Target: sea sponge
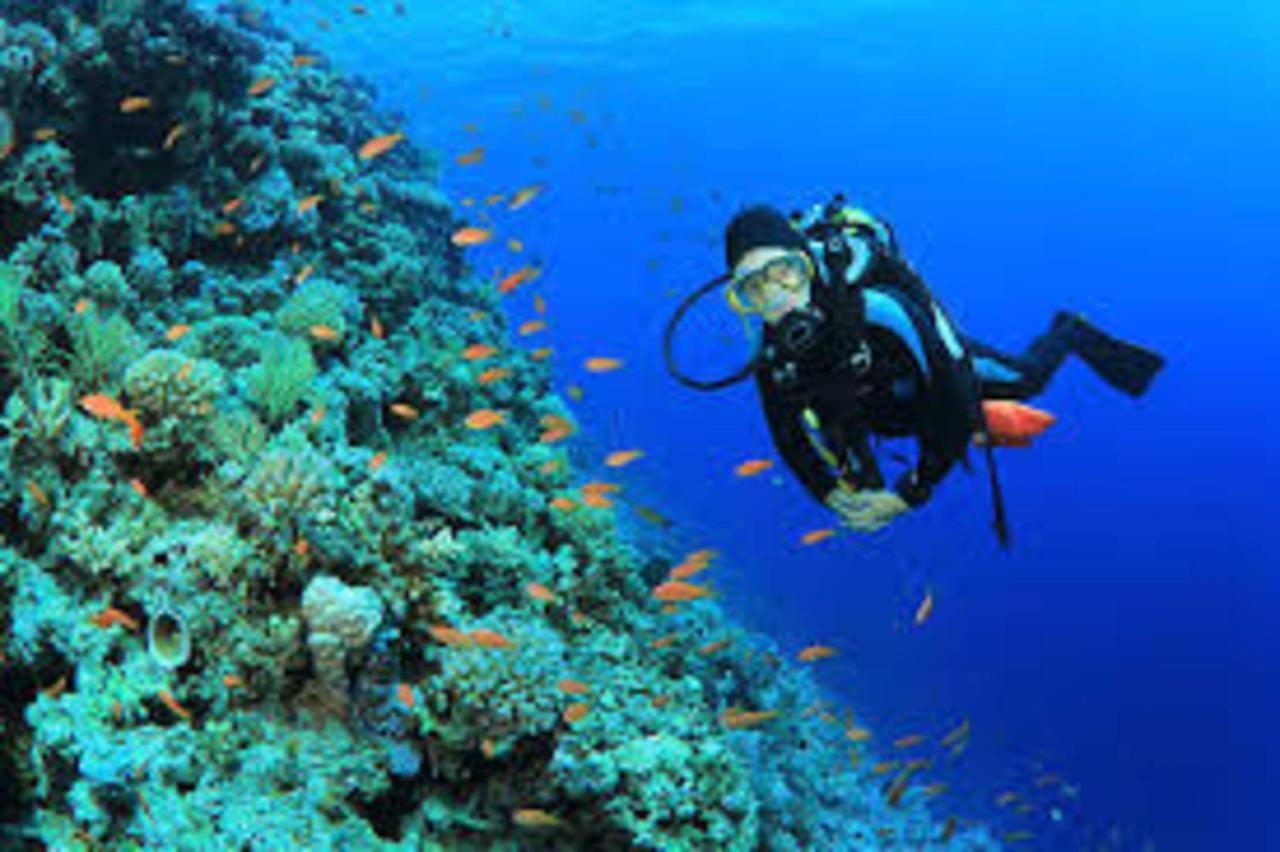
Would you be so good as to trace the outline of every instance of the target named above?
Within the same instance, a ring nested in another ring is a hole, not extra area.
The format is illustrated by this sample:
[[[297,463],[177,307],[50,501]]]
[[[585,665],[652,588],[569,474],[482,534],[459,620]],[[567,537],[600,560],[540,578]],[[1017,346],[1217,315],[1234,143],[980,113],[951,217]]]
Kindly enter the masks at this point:
[[[339,715],[345,715],[349,704],[347,664],[357,664],[382,621],[383,605],[376,592],[366,586],[349,586],[334,576],[320,575],[312,579],[303,592],[302,610],[308,629],[308,645],[315,670],[317,695],[323,706]]]

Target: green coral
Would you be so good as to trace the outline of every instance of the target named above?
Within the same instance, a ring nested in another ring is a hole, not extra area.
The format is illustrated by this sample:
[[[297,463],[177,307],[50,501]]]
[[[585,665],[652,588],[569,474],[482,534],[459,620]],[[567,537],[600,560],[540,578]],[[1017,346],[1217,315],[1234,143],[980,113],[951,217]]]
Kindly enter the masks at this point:
[[[270,424],[278,424],[293,414],[317,373],[316,363],[309,346],[301,340],[277,334],[266,338],[262,344],[259,364],[251,371],[248,381],[248,389],[250,398]]]
[[[91,306],[82,312],[73,314],[68,325],[71,341],[71,353],[70,374],[77,387],[88,393],[112,387],[119,378],[119,373],[140,347],[140,340],[129,322],[121,314],[114,313],[106,315]]]
[[[324,326],[336,333],[338,340],[344,338],[348,330],[348,314],[354,315],[358,309],[351,292],[329,280],[312,278],[303,284],[281,307],[277,313],[276,320],[280,328],[290,334],[311,338],[313,327]]]
[[[157,420],[169,417],[196,418],[208,415],[212,410],[213,402],[223,393],[224,383],[221,369],[216,363],[203,359],[195,359],[171,349],[157,349],[149,352],[130,366],[124,375],[124,388],[130,403],[148,417]]]

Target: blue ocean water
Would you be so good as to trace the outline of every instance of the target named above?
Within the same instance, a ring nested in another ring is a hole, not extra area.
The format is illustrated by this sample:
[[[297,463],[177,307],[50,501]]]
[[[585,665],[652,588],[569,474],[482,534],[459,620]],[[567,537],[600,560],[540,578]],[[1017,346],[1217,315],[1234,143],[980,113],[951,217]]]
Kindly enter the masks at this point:
[[[1280,12],[1259,1],[1219,8],[1183,3],[688,2],[558,2],[455,4],[368,2],[369,16],[352,17],[346,3],[296,3],[271,10],[351,72],[373,81],[385,106],[402,112],[413,140],[444,155],[442,184],[455,201],[541,182],[549,189],[515,235],[540,262],[561,385],[578,384],[590,451],[638,447],[648,454],[626,479],[629,491],[674,520],[677,543],[721,549],[724,604],[794,649],[821,640],[842,650],[822,671],[825,682],[886,740],[914,732],[938,734],[969,718],[972,745],[945,773],[952,786],[937,807],[1035,835],[1048,848],[1264,849],[1280,847],[1273,792],[1280,787],[1280,643],[1273,619],[1280,592],[1271,540],[1280,512],[1270,481],[1277,470],[1275,331],[1280,130]],[[679,296],[722,271],[721,228],[742,203],[765,200],[786,209],[824,201],[834,189],[892,221],[906,254],[969,334],[1015,350],[1044,328],[1056,308],[1080,309],[1108,330],[1158,349],[1170,363],[1145,399],[1124,399],[1072,362],[1037,402],[1060,420],[1033,449],[1000,452],[1015,545],[1003,553],[991,538],[984,476],[953,473],[929,505],[880,534],[799,547],[798,535],[832,521],[781,468],[750,480],[733,476],[735,463],[774,455],[752,386],[699,395],[672,382],[663,368],[659,335]],[[1000,791],[1019,790],[1045,806],[1024,817],[994,803]],[[625,358],[624,371],[590,376],[578,365],[592,354]],[[931,621],[915,630],[910,619],[926,588],[937,602]],[[511,260],[496,249],[473,255],[480,275]],[[452,157],[483,144],[484,163],[460,168]],[[527,292],[508,301],[518,319],[534,316]],[[1047,772],[1067,780],[1038,791],[1033,780]]]

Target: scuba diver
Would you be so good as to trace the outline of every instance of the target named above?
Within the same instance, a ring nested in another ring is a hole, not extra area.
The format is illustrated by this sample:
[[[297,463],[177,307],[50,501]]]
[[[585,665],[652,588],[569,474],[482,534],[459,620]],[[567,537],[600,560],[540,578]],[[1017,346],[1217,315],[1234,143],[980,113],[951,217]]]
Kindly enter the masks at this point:
[[[838,513],[847,527],[864,532],[876,531],[910,508],[920,507],[959,460],[967,467],[970,442],[981,444],[986,454],[998,539],[1008,546],[1008,533],[992,445],[1025,445],[1054,418],[1020,403],[1039,395],[1070,353],[1077,356],[1107,383],[1134,398],[1144,394],[1165,360],[1156,353],[1104,333],[1078,314],[1059,310],[1049,327],[1020,354],[1009,354],[962,334],[918,274],[901,255],[891,226],[860,209],[849,207],[839,193],[829,203],[787,216],[764,204],[743,209],[727,225],[724,236],[728,271],[685,298],[666,328],[665,351],[668,369],[683,385],[713,391],[754,375],[772,440],[784,461],[814,498]],[[722,285],[731,308],[745,320],[758,319],[754,354],[740,370],[716,381],[692,378],[677,369],[671,348],[675,330],[691,305]],[[871,440],[914,436],[919,447],[917,460],[887,488]]]

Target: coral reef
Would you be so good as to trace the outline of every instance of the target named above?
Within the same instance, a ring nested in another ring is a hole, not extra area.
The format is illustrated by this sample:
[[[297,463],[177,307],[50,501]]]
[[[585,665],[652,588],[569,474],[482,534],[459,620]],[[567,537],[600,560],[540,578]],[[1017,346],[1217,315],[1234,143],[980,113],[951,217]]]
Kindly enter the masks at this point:
[[[887,843],[921,849],[942,831],[919,794],[887,803],[882,780],[850,756],[845,731],[808,711],[823,699],[809,675],[784,664],[766,639],[742,635],[709,600],[664,611],[650,594],[671,554],[638,553],[607,506],[556,507],[577,477],[563,450],[539,441],[545,417],[571,418],[542,364],[515,346],[500,355],[510,377],[489,386],[460,352],[478,338],[501,344],[510,334],[493,287],[471,273],[449,237],[460,224],[435,186],[435,157],[406,142],[367,162],[358,148],[395,125],[373,110],[371,93],[344,80],[256,13],[199,11],[178,0],[0,0],[0,618],[0,847],[255,849],[581,848],[586,849],[843,849]],[[957,848],[995,848],[983,828],[968,826],[949,841]],[[507,417],[492,429],[467,428],[469,413],[496,405]],[[735,643],[714,653],[703,646],[731,634]],[[738,713],[767,711],[755,727]]]

